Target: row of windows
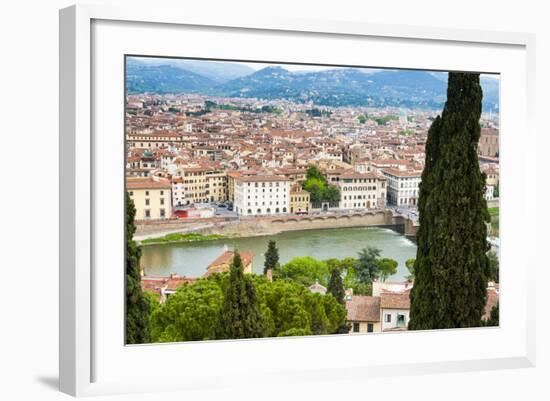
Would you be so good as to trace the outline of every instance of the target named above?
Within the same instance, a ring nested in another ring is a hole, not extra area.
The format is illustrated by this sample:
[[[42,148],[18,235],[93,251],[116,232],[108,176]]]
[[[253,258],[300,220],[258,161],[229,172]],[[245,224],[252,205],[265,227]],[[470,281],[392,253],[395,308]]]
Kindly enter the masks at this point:
[[[273,203],[271,200],[269,203],[270,207],[271,205],[272,207]],[[265,202],[261,202],[261,206],[265,206]],[[279,205],[279,201],[277,201],[276,200],[275,205]],[[255,201],[254,206],[258,206],[258,202],[256,202]],[[247,206],[251,206],[251,202],[248,202]]]
[[[343,203],[343,207],[344,209],[349,208],[367,208],[376,207],[376,202],[373,201],[372,203],[369,201],[365,202],[359,202],[349,203],[345,202]]]
[[[370,194],[368,195],[354,195],[353,198],[350,194],[350,196],[344,195],[343,198],[345,200],[351,200],[372,199],[376,199],[375,195],[370,195]]]
[[[149,196],[150,194],[150,192],[149,191],[145,191],[145,196]],[[134,191],[129,191],[129,195],[132,196],[134,195]],[[163,194],[164,196],[164,192],[162,189],[160,192],[161,197]]]
[[[305,196],[297,196],[295,197],[291,196],[291,202],[305,202],[309,201],[309,198]]]
[[[160,209],[159,214],[161,218],[167,217],[166,216],[166,214],[165,209]],[[150,209],[147,209],[143,212],[145,212],[145,218],[149,218],[151,217],[151,213]]]
[[[341,188],[344,191],[370,191],[378,189],[376,188],[378,187],[374,186],[358,187],[350,186],[345,186]]]
[[[269,182],[269,187],[274,187],[273,182]],[[255,184],[254,187],[258,187],[260,186],[258,182],[253,183]],[[266,183],[264,182],[260,183],[262,184],[261,187],[266,187]],[[275,186],[278,187],[279,187],[280,182],[275,182]],[[247,185],[250,187],[252,183],[248,182]]]
[[[145,205],[148,206],[150,205],[150,200],[151,199],[147,198],[145,200]],[[165,198],[160,198],[160,205],[164,205],[165,203]]]

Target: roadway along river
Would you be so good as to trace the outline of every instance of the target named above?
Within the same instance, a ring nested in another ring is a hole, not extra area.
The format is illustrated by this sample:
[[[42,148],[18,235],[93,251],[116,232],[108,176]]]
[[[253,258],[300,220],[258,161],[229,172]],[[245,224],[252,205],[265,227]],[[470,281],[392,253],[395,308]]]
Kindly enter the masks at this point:
[[[269,239],[275,240],[279,249],[280,261],[282,265],[296,256],[311,256],[319,259],[355,257],[360,250],[368,245],[374,246],[382,250],[382,257],[388,257],[399,261],[398,272],[389,280],[402,280],[408,273],[405,264],[405,260],[416,257],[416,245],[404,236],[390,229],[375,227],[366,227],[362,228],[346,228],[293,231],[289,231],[274,235],[174,244],[151,245],[142,247],[142,262],[146,274],[166,276],[173,272],[183,276],[194,277],[201,276],[205,272],[208,265],[225,250],[237,249],[243,251],[251,251],[256,255],[253,260],[253,271],[262,274],[265,253]]]

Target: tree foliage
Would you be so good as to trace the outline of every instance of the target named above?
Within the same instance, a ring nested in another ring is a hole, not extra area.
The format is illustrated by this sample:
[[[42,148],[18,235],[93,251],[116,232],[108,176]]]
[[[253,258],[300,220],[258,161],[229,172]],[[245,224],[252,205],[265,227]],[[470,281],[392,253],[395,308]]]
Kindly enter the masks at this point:
[[[486,302],[486,291],[489,271],[486,223],[490,220],[484,195],[484,180],[479,167],[477,149],[480,136],[480,120],[482,95],[478,74],[466,73],[449,73],[447,99],[442,115],[436,118],[429,129],[425,152],[426,156],[420,187],[419,202],[420,224],[417,235],[418,248],[414,267],[415,283],[411,293],[410,329],[437,329],[479,326]]]
[[[327,288],[327,294],[331,294],[336,300],[342,304],[345,304],[345,291],[342,278],[342,271],[338,268],[332,268],[331,273],[330,279]]]
[[[309,286],[314,284],[317,280],[322,286],[327,286],[330,275],[330,271],[326,262],[318,260],[309,256],[303,257],[296,257],[289,261],[274,272],[274,278],[291,280],[305,286]]]
[[[485,323],[486,326],[499,326],[499,303],[496,304],[496,305],[492,307],[489,318]]]
[[[413,258],[411,258],[406,260],[405,264],[409,272],[409,275],[407,275],[406,279],[410,281],[414,280],[414,275],[415,277],[414,271],[415,259]]]
[[[273,271],[278,268],[279,264],[279,256],[278,249],[274,240],[270,240],[268,244],[268,248],[265,254],[264,269],[264,274],[266,274],[268,269],[272,269]]]
[[[125,195],[125,216],[126,256],[125,260],[126,288],[126,321],[125,336],[127,344],[138,344],[150,342],[150,312],[151,308],[150,303],[146,295],[144,295],[141,286],[141,277],[140,266],[141,250],[133,238],[135,231],[135,227],[134,222],[136,211],[134,204],[127,192]]]
[[[379,266],[380,278],[383,282],[384,281],[390,276],[396,273],[397,272],[398,262],[395,260],[388,258],[383,258],[379,260]]]
[[[310,193],[310,199],[312,203],[327,202],[335,203],[340,201],[341,194],[339,189],[337,186],[329,184],[326,179],[318,168],[314,166],[309,166],[307,170],[306,180],[303,185],[304,190]]]
[[[368,246],[359,252],[357,261],[355,267],[355,271],[357,279],[360,283],[371,283],[380,276],[380,269],[379,258],[381,254],[381,250],[372,246]]]
[[[499,260],[497,254],[493,251],[489,251],[487,254],[489,265],[489,279],[497,283],[499,282]]]
[[[345,329],[347,312],[344,307],[330,295],[314,294],[300,284],[284,280],[269,282],[264,276],[246,275],[250,283],[254,286],[263,328],[262,336],[268,337],[339,333]],[[171,295],[165,304],[159,306],[153,314],[152,323],[153,341],[165,342],[207,340],[222,338],[230,338],[224,332],[222,337],[218,336],[219,317],[225,304],[224,297],[230,285],[230,273],[221,273],[199,280],[194,284],[181,286],[175,294]]]
[[[244,273],[242,260],[239,253],[235,251],[234,257],[229,270],[228,282],[225,289],[222,305],[218,314],[218,318],[216,324],[216,338],[221,339],[229,339],[256,338],[264,336],[264,324],[255,288],[249,277],[245,277]]]

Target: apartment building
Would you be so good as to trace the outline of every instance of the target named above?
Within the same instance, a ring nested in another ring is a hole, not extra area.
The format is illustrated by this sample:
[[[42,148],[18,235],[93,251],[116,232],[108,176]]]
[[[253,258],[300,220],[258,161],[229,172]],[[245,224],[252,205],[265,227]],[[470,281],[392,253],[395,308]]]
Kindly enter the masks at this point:
[[[154,176],[148,177],[126,177],[126,188],[130,197],[134,202],[136,210],[136,220],[163,219],[172,217],[172,205],[171,198],[172,186],[170,181],[166,179]]]
[[[128,132],[126,135],[126,143],[129,148],[154,149],[166,148],[171,144],[182,143],[182,136],[179,132],[161,131],[145,131],[143,132]]]
[[[291,181],[287,178],[275,175],[256,175],[248,176],[234,177],[234,209],[239,215],[246,216],[251,216],[281,214],[288,213],[290,209],[290,187]]]
[[[197,203],[222,202],[226,201],[228,197],[227,182],[227,177],[225,171],[221,168],[210,166],[200,166],[198,167],[181,167],[179,173],[183,181],[183,191],[185,195],[183,203],[185,205]]]
[[[341,173],[337,182],[341,192],[340,209],[369,209],[382,208],[385,206],[386,194],[386,180],[383,176],[373,172],[369,173],[361,173],[351,170]]]
[[[413,207],[417,206],[419,194],[419,185],[421,181],[421,176],[422,172],[418,170],[409,170],[393,168],[387,168],[382,171],[387,180],[387,195],[388,203],[393,205],[407,207]]]

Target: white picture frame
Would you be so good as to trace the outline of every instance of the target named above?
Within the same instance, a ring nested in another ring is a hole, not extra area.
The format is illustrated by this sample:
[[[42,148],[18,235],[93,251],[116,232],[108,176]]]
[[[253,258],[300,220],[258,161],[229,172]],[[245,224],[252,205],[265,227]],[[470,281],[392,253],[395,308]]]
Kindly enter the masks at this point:
[[[535,166],[535,152],[524,144],[536,141],[533,125],[535,76],[534,67],[535,37],[529,34],[370,24],[356,22],[259,18],[255,16],[228,19],[206,15],[188,15],[180,10],[153,8],[114,8],[107,6],[79,5],[60,10],[60,390],[74,396],[174,389],[202,389],[232,385],[245,385],[247,380],[263,381],[266,373],[280,382],[297,380],[326,380],[330,377],[362,379],[366,377],[535,366],[535,306],[534,281],[526,278],[534,275],[534,251],[519,255],[515,248],[531,249],[534,245],[517,228],[535,231],[536,207],[530,204],[527,191],[536,181]],[[325,336],[298,338],[227,341],[124,347],[120,330],[123,319],[120,307],[123,303],[123,272],[122,241],[105,230],[109,223],[114,230],[122,232],[122,207],[109,209],[104,196],[121,197],[123,188],[120,143],[123,139],[123,114],[117,115],[123,102],[120,63],[119,54],[181,56],[184,49],[175,45],[174,36],[202,38],[210,49],[193,48],[193,56],[208,56],[212,58],[326,63],[332,57],[341,57],[334,64],[346,63],[369,66],[497,72],[501,74],[502,151],[501,208],[501,275],[502,279],[501,326],[496,328],[401,333],[369,336]],[[138,361],[148,364],[168,355],[184,355],[188,363],[180,373],[185,379],[168,374],[143,378],[135,368]],[[351,56],[349,49],[357,45],[375,48],[415,49],[426,52],[426,59],[405,62],[389,50],[381,51],[374,62],[362,61],[359,55]],[[244,42],[237,50],[215,45],[213,37],[221,33],[239,38]],[[385,355],[375,350],[399,342],[406,354]],[[338,350],[353,350],[357,360],[340,363],[336,358]],[[251,46],[255,34],[273,45],[261,49]],[[311,52],[300,51],[299,44],[311,44]],[[114,265],[113,272],[104,272],[107,259]],[[333,51],[327,56],[318,43]],[[107,77],[110,82],[111,89],[102,86]],[[228,362],[246,354],[233,366]],[[435,48],[439,59],[429,58]],[[319,348],[324,350],[322,357],[314,355]],[[522,132],[522,141],[514,136],[514,132]],[[215,366],[205,362],[216,358]],[[170,36],[173,42],[158,39]],[[120,177],[112,172],[120,168]],[[99,132],[112,132],[109,137]]]

